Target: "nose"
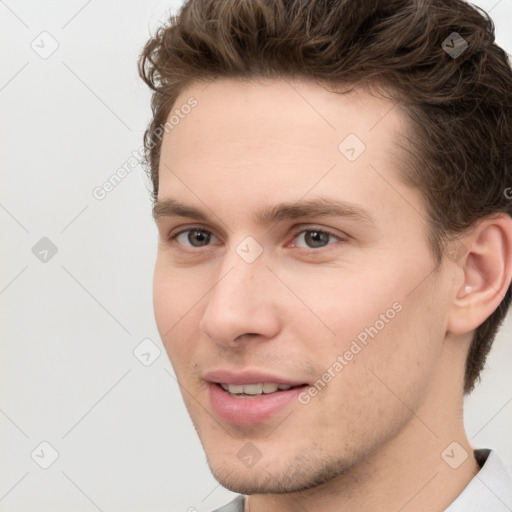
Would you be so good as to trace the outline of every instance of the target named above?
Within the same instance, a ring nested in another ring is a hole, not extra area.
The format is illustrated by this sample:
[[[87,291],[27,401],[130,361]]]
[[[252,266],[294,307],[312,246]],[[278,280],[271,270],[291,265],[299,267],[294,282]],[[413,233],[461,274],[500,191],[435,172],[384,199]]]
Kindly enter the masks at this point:
[[[238,346],[241,341],[251,339],[258,340],[271,339],[277,335],[281,329],[280,309],[277,303],[278,291],[275,276],[267,267],[263,255],[254,262],[248,263],[232,250],[233,254],[225,258],[217,277],[216,281],[207,297],[207,305],[200,322],[200,330],[216,343],[228,347]]]

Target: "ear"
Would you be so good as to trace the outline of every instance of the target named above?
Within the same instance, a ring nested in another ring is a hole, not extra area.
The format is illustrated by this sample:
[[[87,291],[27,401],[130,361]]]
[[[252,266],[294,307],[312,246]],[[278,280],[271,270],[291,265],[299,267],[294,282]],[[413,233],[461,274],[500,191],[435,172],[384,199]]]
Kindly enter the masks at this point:
[[[447,331],[456,334],[463,334],[474,330],[486,320],[498,307],[512,281],[512,218],[504,213],[480,221],[472,231],[456,242],[457,248],[448,252],[448,258],[456,265],[453,294],[454,295],[448,320]],[[452,256],[458,254],[458,259]]]

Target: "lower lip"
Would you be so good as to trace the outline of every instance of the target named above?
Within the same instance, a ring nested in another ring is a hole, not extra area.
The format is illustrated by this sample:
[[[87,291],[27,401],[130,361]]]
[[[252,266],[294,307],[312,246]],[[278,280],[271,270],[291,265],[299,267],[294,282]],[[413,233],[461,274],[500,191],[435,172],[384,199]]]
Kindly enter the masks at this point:
[[[218,417],[228,423],[245,426],[266,422],[291,403],[297,400],[299,394],[303,391],[304,387],[299,387],[249,398],[242,398],[231,395],[225,391],[218,385],[213,383],[208,383],[209,388],[210,400],[214,411]]]

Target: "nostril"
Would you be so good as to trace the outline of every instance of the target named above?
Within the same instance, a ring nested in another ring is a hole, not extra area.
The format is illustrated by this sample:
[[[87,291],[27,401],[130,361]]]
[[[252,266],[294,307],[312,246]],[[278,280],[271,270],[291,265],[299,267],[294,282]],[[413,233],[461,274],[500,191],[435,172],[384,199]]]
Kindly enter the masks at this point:
[[[249,337],[251,338],[259,335],[257,334],[259,333],[246,333],[241,335],[240,335],[234,340],[237,341],[243,341],[245,337]]]

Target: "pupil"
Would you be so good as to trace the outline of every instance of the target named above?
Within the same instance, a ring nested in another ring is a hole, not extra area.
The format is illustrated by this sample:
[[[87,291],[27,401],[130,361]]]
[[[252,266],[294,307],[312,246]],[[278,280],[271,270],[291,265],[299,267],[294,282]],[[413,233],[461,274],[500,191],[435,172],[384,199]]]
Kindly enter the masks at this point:
[[[305,238],[307,244],[313,247],[320,247],[326,245],[328,241],[330,235],[327,233],[315,231],[311,231],[306,233]]]
[[[210,235],[204,231],[200,230],[193,230],[189,232],[188,239],[192,246],[201,246],[205,245],[209,242],[210,238]]]

